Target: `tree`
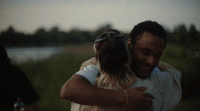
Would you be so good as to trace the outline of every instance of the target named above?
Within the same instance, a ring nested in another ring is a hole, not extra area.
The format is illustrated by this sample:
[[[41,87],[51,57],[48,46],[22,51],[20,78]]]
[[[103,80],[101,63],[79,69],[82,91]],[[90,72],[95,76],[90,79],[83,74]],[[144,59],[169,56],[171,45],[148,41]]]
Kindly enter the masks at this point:
[[[55,26],[51,28],[49,32],[49,35],[50,43],[57,44],[59,43],[59,38],[61,33],[58,27],[59,26]]]
[[[189,31],[189,35],[190,39],[195,40],[193,41],[197,41],[197,35],[198,33],[194,24],[193,23],[190,27]]]
[[[14,26],[9,26],[8,30],[6,31],[9,33],[15,33],[15,31],[13,27]]]
[[[94,35],[94,39],[92,40],[95,40],[97,36],[98,36],[104,32],[109,29],[112,29],[112,25],[111,24],[108,24],[100,26],[96,31],[95,30],[93,37]]]
[[[13,46],[17,45],[17,43],[16,34],[14,29],[13,26],[9,26],[9,28],[1,33],[1,41],[5,43],[6,46]]]
[[[31,39],[31,42],[37,44],[35,45],[43,46],[47,43],[49,42],[48,35],[48,34],[44,28],[40,28],[37,30],[36,31],[33,35]]]
[[[174,30],[174,40],[178,43],[188,45],[187,40],[188,42],[187,31],[185,24],[181,24],[177,26],[176,26]]]

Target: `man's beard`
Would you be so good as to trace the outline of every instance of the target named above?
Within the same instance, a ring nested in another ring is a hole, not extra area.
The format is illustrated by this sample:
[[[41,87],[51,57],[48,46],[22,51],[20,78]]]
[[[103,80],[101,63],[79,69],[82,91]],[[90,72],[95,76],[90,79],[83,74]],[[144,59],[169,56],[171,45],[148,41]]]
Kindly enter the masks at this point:
[[[133,59],[133,60],[130,67],[131,67],[131,69],[135,74],[137,77],[141,78],[140,75],[141,74],[138,74],[139,67],[137,67],[139,66],[135,64],[136,60]]]
[[[145,64],[143,64],[143,62],[138,61],[133,55],[132,57],[132,62],[130,66],[132,71],[134,72],[136,76],[142,79],[145,79],[150,76],[151,73],[156,66],[151,67],[149,65]],[[146,66],[151,68],[149,69],[148,74],[145,74],[146,75],[149,75],[147,76],[143,76],[145,75],[143,74],[140,74],[142,73],[138,71],[142,69],[141,68],[142,66]]]

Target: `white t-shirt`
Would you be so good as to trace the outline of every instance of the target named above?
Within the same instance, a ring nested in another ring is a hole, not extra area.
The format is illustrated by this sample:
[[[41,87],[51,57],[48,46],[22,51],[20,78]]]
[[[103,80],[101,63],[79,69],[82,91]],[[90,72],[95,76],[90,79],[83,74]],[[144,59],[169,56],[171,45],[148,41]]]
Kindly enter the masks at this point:
[[[175,68],[166,70],[166,71],[161,72],[156,66],[149,77],[145,79],[141,79],[137,77],[137,79],[134,83],[130,88],[136,87],[147,86],[148,86],[148,88],[145,92],[153,95],[154,97],[152,108],[151,107],[150,111],[172,111],[177,106],[181,99],[182,94],[181,87],[181,72]],[[91,84],[95,85],[96,78],[99,72],[99,68],[96,66],[92,65],[88,65],[82,71],[78,71],[78,72],[74,74],[80,75],[86,78]]]

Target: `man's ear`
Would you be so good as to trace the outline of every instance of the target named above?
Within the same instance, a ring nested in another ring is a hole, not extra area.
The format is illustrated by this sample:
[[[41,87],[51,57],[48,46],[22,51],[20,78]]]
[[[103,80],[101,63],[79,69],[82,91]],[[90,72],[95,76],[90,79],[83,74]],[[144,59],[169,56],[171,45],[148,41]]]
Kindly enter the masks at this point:
[[[131,48],[132,50],[132,45],[131,40],[133,39],[129,38],[127,41],[127,45],[130,51]]]

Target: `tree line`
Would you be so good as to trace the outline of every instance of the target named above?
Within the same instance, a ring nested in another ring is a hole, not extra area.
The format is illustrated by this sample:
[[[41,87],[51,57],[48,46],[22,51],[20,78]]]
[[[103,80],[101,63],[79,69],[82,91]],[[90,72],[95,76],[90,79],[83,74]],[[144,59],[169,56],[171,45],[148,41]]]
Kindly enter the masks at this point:
[[[78,44],[90,42],[94,42],[95,38],[106,30],[112,28],[111,24],[107,24],[99,27],[97,30],[93,31],[87,31],[76,29],[72,29],[69,31],[60,31],[59,27],[56,26],[51,28],[48,32],[43,28],[39,28],[32,34],[23,34],[25,33],[15,31],[14,27],[10,26],[9,28],[4,31],[3,30],[0,34],[0,41],[4,43],[6,47],[11,47],[18,46],[16,47],[33,46],[64,46],[68,44]],[[195,25],[191,25],[189,29],[188,30],[184,24],[180,24],[175,27],[173,31],[169,31],[167,28],[168,39],[168,43],[179,44],[183,44],[188,47],[192,44],[197,44],[200,40],[200,34],[198,30],[196,29]],[[128,38],[128,33],[125,33],[126,38]]]
[[[7,47],[13,47],[18,46],[16,47],[33,46],[64,46],[68,44],[79,44],[83,43],[94,42],[95,38],[100,34],[106,30],[111,28],[113,27],[109,24],[101,26],[95,31],[85,31],[77,29],[74,28],[67,32],[68,31],[60,31],[59,27],[56,26],[51,28],[49,31],[47,31],[43,28],[39,28],[32,34],[25,34],[20,32],[16,32],[14,28],[15,27],[10,26],[9,28],[4,31],[3,30],[0,34],[0,41]]]

